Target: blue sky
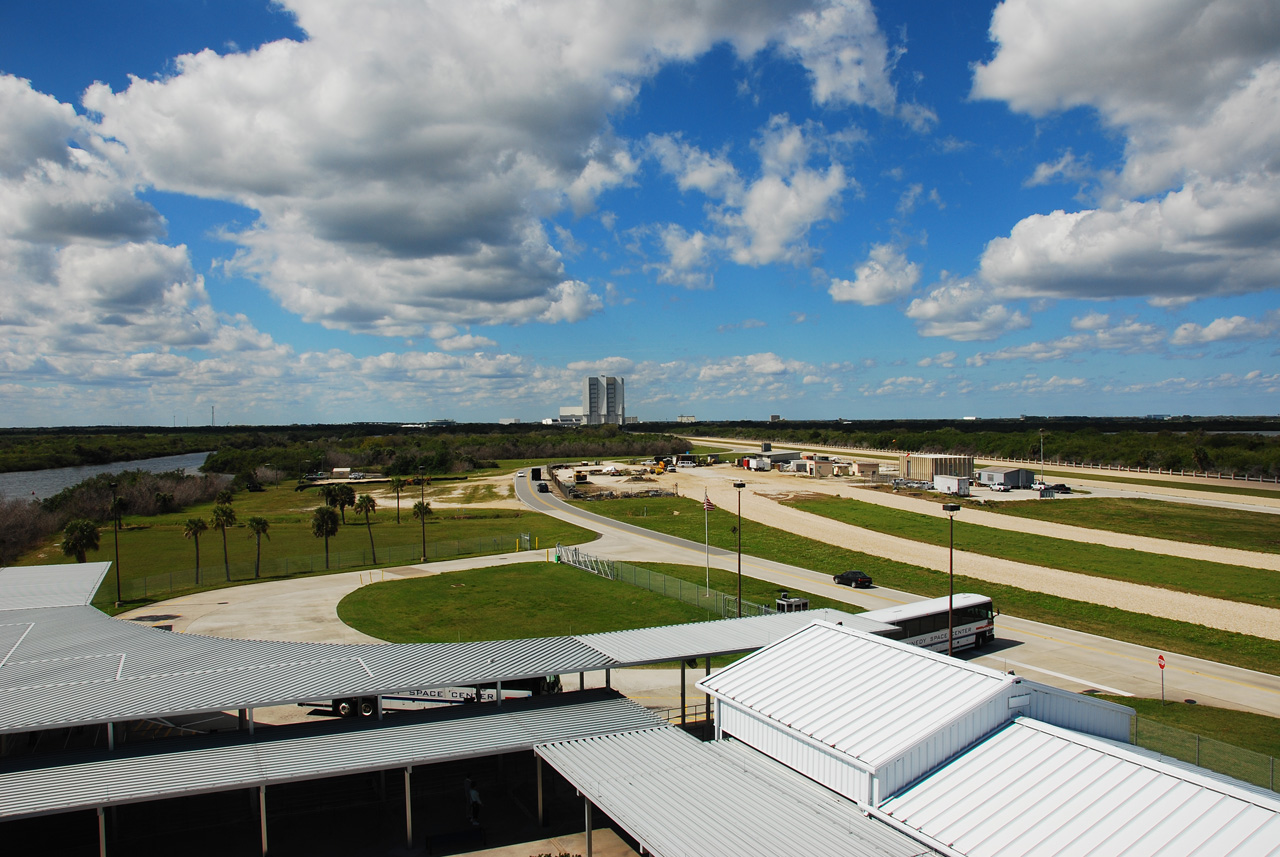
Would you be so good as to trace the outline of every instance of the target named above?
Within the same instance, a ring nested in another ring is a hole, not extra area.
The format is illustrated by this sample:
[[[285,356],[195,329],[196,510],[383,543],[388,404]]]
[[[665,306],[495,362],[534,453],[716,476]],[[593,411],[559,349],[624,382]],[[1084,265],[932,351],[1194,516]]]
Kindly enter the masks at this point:
[[[1032,414],[1265,414],[1280,411],[1280,12],[1265,0],[963,3],[767,2],[446,2],[54,0],[0,7],[0,421],[8,425],[151,425],[221,423],[541,419],[579,402],[582,376],[599,372],[626,377],[628,413],[641,419],[949,418]]]

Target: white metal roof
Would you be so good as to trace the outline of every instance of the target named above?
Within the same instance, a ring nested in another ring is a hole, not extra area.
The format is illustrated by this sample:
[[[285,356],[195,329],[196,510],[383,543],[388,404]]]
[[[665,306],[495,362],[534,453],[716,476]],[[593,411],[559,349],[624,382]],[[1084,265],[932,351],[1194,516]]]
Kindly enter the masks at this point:
[[[391,718],[381,723],[365,720],[323,724],[314,728],[274,727],[250,737],[245,734],[203,737],[176,742],[147,742],[107,752],[28,756],[0,765],[0,819],[10,819],[195,794],[395,768],[528,750],[539,743],[656,726],[659,721],[652,713],[614,692],[597,690],[506,701],[501,708],[494,705],[465,706]]]
[[[0,608],[10,610],[89,605],[110,566],[109,562],[0,568]]]
[[[1176,766],[1115,744],[1022,717],[883,805],[880,810],[939,843],[971,857],[1003,857],[1007,855],[1214,855],[1280,855],[1280,798],[1267,798],[1257,790],[1181,766]]]
[[[92,596],[106,564],[59,566],[51,577],[34,570],[4,569],[9,589],[0,588],[0,733],[357,696],[450,686],[464,686],[752,650],[791,632],[809,620],[802,614],[724,620],[606,634],[448,644],[331,644],[227,639],[168,632],[109,617],[89,606],[48,606],[63,601]]]
[[[841,626],[819,622],[771,645],[700,681],[697,687],[859,760],[872,770],[1008,688],[1017,679],[996,671]]]
[[[670,726],[537,746],[536,752],[656,857],[743,857],[749,855],[824,857],[909,857],[936,852],[906,835],[864,815],[855,804],[735,741],[701,742]]]

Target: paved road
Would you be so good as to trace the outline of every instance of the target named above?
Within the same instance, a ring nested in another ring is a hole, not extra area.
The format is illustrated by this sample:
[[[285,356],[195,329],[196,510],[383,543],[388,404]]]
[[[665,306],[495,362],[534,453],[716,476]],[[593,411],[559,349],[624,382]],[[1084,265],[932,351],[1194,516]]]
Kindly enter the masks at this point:
[[[1007,616],[997,618],[998,641],[972,657],[977,662],[997,669],[1008,670],[1073,691],[1091,690],[1156,698],[1160,697],[1160,674],[1157,663],[1158,650]],[[1166,653],[1166,699],[1194,699],[1202,703],[1280,716],[1280,680],[1278,676]],[[517,480],[517,497],[537,511],[604,533],[605,539],[583,547],[592,553],[616,558],[700,565],[704,560],[704,546],[592,514],[548,494],[535,493],[525,480]],[[919,596],[879,587],[859,591],[833,584],[829,575],[745,555],[742,560],[743,575],[773,582],[784,588],[808,591],[870,609],[917,600]],[[710,556],[712,566],[732,570],[736,568],[736,553],[712,548]]]
[[[445,573],[463,568],[484,567],[546,558],[546,551],[532,551],[284,581],[274,581],[182,597],[124,614],[119,618],[173,625],[175,630],[215,636],[333,642],[368,642],[372,639],[348,627],[337,616],[336,605],[347,593],[377,580]],[[1090,690],[1158,698],[1161,685],[1155,650],[1007,616],[997,617],[998,641],[969,657],[992,668],[1013,671],[1072,691]],[[517,480],[517,496],[533,509],[600,532],[603,537],[582,547],[595,555],[625,560],[702,565],[707,555],[702,545],[587,513],[548,494],[536,494],[525,480]],[[1195,699],[1202,703],[1280,716],[1280,677],[1166,653],[1166,694],[1169,699]],[[860,591],[834,585],[827,575],[778,562],[743,555],[742,574],[778,584],[780,588],[805,590],[869,609],[918,600],[918,596],[880,587]],[[679,671],[627,670],[613,672],[612,684],[650,706],[679,705]],[[736,570],[737,553],[712,548],[709,559],[716,568]],[[690,688],[702,673],[692,669],[686,677],[690,705],[702,700]],[[587,686],[603,684],[604,675],[586,676]]]

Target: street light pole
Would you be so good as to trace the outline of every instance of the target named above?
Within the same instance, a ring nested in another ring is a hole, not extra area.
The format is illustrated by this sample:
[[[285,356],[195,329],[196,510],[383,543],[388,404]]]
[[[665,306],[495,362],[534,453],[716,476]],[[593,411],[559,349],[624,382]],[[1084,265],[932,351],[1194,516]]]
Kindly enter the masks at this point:
[[[422,465],[418,466],[420,493],[420,524],[422,537],[421,558],[421,562],[425,563],[426,559],[425,554],[425,508],[423,504],[425,503],[424,484],[424,469]]]
[[[953,644],[954,628],[953,613],[954,591],[954,567],[953,563],[954,541],[954,516],[961,508],[959,504],[949,503],[942,506],[943,510],[948,514],[950,521],[949,566],[948,626],[948,643],[947,652],[950,657],[953,653]]]
[[[737,536],[737,614],[738,618],[742,618],[742,583],[741,560],[741,491],[745,486],[745,482],[736,482],[732,484],[738,491],[738,513]]]
[[[1043,428],[1039,429],[1040,445],[1040,471],[1041,481],[1043,484],[1044,478],[1044,450],[1043,448],[1044,432]]]
[[[112,501],[110,510],[113,520],[113,528],[117,593],[116,606],[118,607],[122,604],[118,540],[119,526],[119,512],[117,506],[117,482],[111,482],[110,487],[112,491]]]

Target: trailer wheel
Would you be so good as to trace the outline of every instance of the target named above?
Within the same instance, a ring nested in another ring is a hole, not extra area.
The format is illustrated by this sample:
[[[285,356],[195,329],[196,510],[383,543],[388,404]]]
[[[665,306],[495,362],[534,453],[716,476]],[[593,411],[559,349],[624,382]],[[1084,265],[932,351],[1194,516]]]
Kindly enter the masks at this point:
[[[356,705],[354,700],[348,699],[336,700],[333,707],[336,714],[342,717],[352,717],[356,712]]]
[[[368,717],[372,716],[375,710],[375,702],[373,698],[362,698],[359,703],[359,712],[361,717]]]

